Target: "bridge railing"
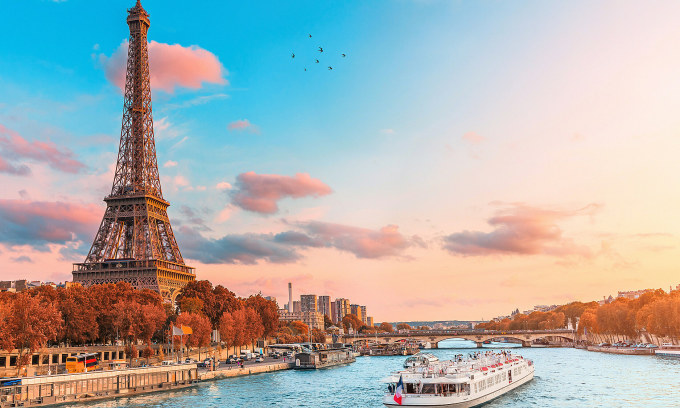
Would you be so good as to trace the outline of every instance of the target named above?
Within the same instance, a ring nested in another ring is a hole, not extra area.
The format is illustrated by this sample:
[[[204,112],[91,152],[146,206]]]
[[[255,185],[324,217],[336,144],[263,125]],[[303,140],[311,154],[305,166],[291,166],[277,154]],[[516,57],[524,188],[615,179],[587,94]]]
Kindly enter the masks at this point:
[[[368,334],[364,333],[359,333],[355,335],[345,335],[345,337],[393,337],[397,336],[401,337],[418,336],[442,336],[449,335],[453,336],[468,335],[498,335],[498,336],[518,334],[528,334],[532,335],[539,334],[575,334],[576,330],[566,329],[538,330],[508,330],[504,331],[498,330],[479,330],[473,329],[471,330],[413,330],[398,332],[386,333],[388,332]]]

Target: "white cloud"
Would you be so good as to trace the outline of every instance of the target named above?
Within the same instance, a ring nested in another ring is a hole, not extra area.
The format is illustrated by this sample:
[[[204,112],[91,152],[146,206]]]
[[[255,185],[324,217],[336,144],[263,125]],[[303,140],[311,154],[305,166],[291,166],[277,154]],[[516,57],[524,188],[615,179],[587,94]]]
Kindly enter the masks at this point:
[[[226,182],[220,182],[216,185],[216,189],[221,190],[225,190],[232,189],[232,185],[230,183]]]
[[[176,167],[178,164],[178,162],[170,160],[169,160],[162,166],[165,168]]]

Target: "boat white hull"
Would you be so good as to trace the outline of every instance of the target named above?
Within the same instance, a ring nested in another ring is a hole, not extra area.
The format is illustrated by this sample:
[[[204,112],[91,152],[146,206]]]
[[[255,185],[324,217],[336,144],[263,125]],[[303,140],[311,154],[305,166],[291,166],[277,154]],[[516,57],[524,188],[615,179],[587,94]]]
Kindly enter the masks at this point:
[[[662,350],[658,349],[655,351],[655,355],[663,357],[665,357],[680,358],[680,350]]]
[[[436,408],[468,408],[477,407],[486,403],[532,380],[534,376],[534,367],[531,365],[531,369],[522,377],[503,387],[484,395],[478,396],[469,395],[464,397],[458,396],[452,396],[448,397],[442,396],[431,396],[415,395],[411,397],[407,394],[402,397],[402,404],[400,405],[395,402],[392,395],[385,395],[383,402],[384,406],[393,407],[406,406]]]

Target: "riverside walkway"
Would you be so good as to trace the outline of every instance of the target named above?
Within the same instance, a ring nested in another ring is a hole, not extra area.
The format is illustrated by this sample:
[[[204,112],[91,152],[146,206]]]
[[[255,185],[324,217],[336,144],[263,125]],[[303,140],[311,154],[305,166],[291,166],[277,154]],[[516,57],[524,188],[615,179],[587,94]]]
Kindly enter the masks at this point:
[[[270,372],[291,369],[293,368],[293,362],[281,362],[279,359],[279,362],[267,362],[247,364],[242,367],[238,367],[234,365],[223,365],[212,371],[205,369],[199,369],[198,376],[201,381],[214,380]]]
[[[183,364],[104,371],[94,371],[87,373],[51,375],[10,379],[4,379],[5,384],[0,385],[0,408],[23,406],[38,406],[43,407],[58,404],[93,401],[180,389],[197,385],[201,382],[290,369],[294,368],[292,362],[278,360],[247,364],[242,367],[231,365],[224,365],[213,371],[203,368],[198,368],[196,364]],[[10,384],[7,380],[13,380]]]

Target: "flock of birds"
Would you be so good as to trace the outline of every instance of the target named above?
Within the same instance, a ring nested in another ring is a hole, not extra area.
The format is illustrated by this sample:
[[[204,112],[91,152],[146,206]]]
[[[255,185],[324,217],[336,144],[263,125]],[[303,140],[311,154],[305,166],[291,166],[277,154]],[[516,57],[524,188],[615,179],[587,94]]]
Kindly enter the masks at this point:
[[[317,51],[321,54],[325,52],[324,51],[323,47],[319,46]],[[291,53],[291,58],[294,60],[296,57],[295,52]],[[319,65],[320,61],[318,58],[314,58],[315,63]],[[340,54],[342,58],[346,58],[346,53],[342,53]],[[328,68],[329,72],[333,70],[333,67],[329,65]],[[308,36],[311,40],[312,36],[313,35],[309,34]],[[307,71],[307,69],[305,66],[304,71]]]

